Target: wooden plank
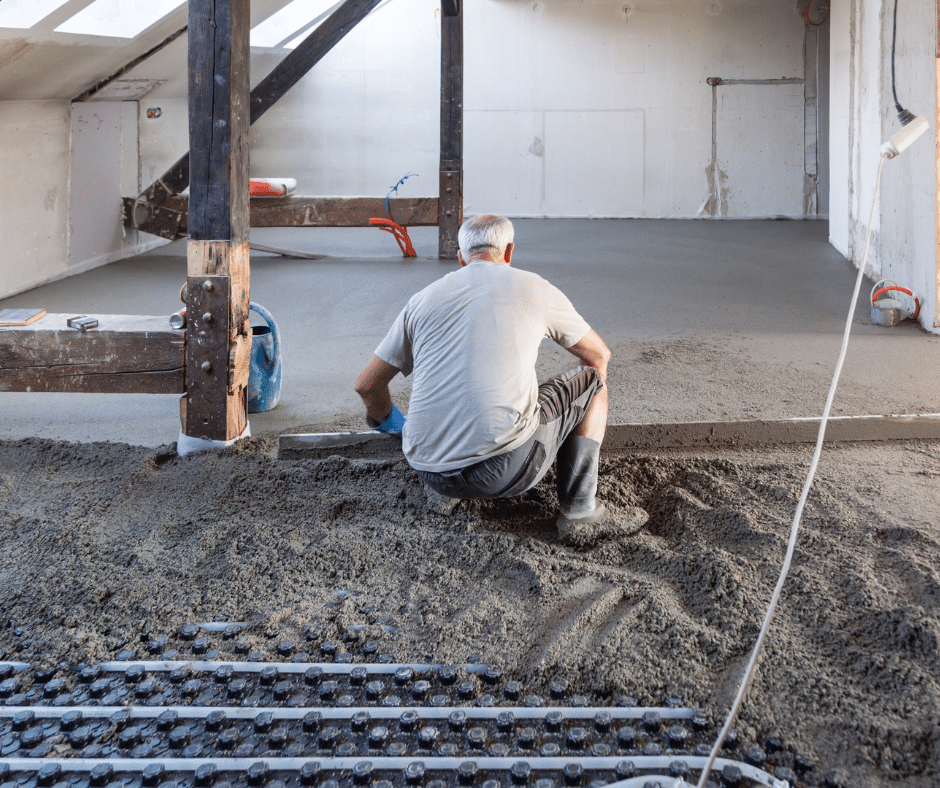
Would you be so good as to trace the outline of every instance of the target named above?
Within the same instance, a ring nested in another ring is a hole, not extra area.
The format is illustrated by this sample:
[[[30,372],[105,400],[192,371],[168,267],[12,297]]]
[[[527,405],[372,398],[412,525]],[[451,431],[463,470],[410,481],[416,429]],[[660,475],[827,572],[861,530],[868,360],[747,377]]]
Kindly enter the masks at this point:
[[[372,197],[339,198],[335,197],[302,197],[257,198],[250,201],[250,222],[252,228],[267,227],[368,227],[370,218],[386,217],[384,198]],[[426,197],[422,198],[390,198],[389,207],[393,220],[406,227],[423,226],[436,226],[438,219],[438,197]],[[188,198],[184,196],[176,196],[168,199],[161,209],[185,216],[187,212]],[[186,221],[179,227],[180,237],[186,236]]]
[[[297,250],[293,250],[256,243],[253,242],[249,244],[250,251],[255,251],[278,255],[283,257],[301,259],[307,259],[312,260],[323,259],[325,255],[318,255]]]
[[[246,110],[249,92],[249,0],[191,0],[189,7],[189,60],[190,192],[188,226],[189,237],[194,241],[223,240],[239,243],[248,239],[248,142],[249,124]]]
[[[259,118],[312,68],[363,18],[382,0],[347,0],[344,4],[334,12],[264,78],[251,93],[249,122],[253,123]],[[143,201],[158,205],[183,191],[190,182],[190,153],[186,153],[171,168],[139,196]],[[131,217],[126,217],[125,226],[130,228],[135,226],[129,223]]]
[[[370,197],[348,198],[325,198],[293,197],[251,201],[251,227],[368,227],[370,218],[381,218],[386,216],[384,199]],[[433,226],[437,224],[438,198],[399,198],[388,200],[392,219],[405,227],[422,226]]]
[[[25,327],[11,327],[0,330],[0,391],[62,392],[77,393],[180,393],[185,391],[185,334],[171,329],[166,316],[90,315],[100,322],[97,328],[84,332],[67,327],[66,322],[72,314],[48,314],[39,320]]]
[[[249,201],[250,227],[368,227],[370,218],[386,217],[384,198],[368,197],[346,198],[316,197],[290,197],[286,198],[258,198]],[[187,237],[188,196],[169,196],[163,205],[155,206],[135,198],[124,198],[126,217],[135,212],[130,223],[125,220],[126,227],[138,229],[173,240]],[[439,213],[439,197],[424,197],[420,198],[391,198],[388,205],[395,222],[407,227],[422,226],[437,226]]]
[[[463,116],[463,15],[457,5],[452,15],[443,14],[441,20],[441,99],[440,122],[440,196],[438,221],[439,233],[439,259],[455,259],[457,250],[457,233],[463,220],[462,170],[463,140],[462,128]]]

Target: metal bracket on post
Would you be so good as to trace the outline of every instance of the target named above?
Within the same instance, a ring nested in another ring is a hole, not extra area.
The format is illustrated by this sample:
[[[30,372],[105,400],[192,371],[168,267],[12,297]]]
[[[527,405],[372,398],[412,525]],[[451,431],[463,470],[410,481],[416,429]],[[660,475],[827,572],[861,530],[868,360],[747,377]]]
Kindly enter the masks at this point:
[[[442,162],[440,174],[439,209],[439,258],[444,259],[455,259],[458,246],[457,241],[457,233],[462,223],[462,172],[459,162]]]
[[[184,433],[190,437],[208,440],[225,440],[227,436],[227,398],[229,367],[229,306],[230,276],[188,276],[187,283],[187,320],[188,324],[186,422]]]

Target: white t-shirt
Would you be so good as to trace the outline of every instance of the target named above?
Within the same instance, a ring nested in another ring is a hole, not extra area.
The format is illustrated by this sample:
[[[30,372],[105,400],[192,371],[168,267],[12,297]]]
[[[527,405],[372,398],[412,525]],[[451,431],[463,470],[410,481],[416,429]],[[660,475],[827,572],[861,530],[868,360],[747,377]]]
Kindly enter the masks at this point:
[[[413,386],[403,438],[403,450],[412,468],[439,472],[461,468],[511,450],[525,443],[538,427],[536,362],[541,339],[548,337],[567,349],[585,337],[590,328],[562,292],[538,275],[498,263],[477,260],[435,282],[411,297],[374,354],[413,378]]]

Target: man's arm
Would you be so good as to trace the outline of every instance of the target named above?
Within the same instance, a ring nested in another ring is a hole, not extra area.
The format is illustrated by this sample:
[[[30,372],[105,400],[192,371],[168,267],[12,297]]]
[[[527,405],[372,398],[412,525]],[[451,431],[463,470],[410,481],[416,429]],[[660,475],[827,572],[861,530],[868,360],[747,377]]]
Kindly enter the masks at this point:
[[[368,415],[379,424],[385,421],[392,412],[393,405],[389,389],[389,383],[401,370],[374,355],[360,374],[355,384],[355,389],[365,405]]]
[[[602,381],[606,383],[607,369],[611,356],[611,352],[603,341],[594,330],[590,330],[579,342],[566,349],[588,366],[594,368]]]

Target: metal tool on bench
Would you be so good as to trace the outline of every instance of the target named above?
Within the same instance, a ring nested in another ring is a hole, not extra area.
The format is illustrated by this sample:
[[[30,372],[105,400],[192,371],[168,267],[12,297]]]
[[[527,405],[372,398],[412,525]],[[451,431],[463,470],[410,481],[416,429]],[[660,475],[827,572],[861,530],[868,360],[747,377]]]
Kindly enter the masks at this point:
[[[99,324],[97,319],[86,315],[79,315],[67,319],[67,326],[82,331],[86,331],[90,329],[96,328]]]
[[[187,313],[185,305],[187,301],[187,285],[184,283],[179,292],[180,299],[184,305],[182,309],[170,315],[169,320],[170,326],[175,330],[181,330],[187,327]]]

